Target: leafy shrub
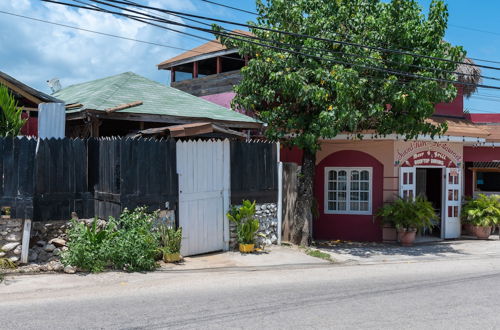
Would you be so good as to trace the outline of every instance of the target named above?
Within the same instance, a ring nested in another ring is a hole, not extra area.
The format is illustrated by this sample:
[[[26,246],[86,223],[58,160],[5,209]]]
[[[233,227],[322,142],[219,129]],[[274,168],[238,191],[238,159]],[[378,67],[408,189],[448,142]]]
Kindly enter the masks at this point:
[[[414,199],[407,199],[399,198],[390,204],[385,205],[377,212],[377,216],[382,217],[384,224],[388,224],[394,226],[399,231],[408,231],[421,230],[425,228],[432,229],[435,220],[438,220],[438,218],[432,204],[423,197],[420,196]]]
[[[239,244],[255,244],[255,237],[259,228],[259,221],[255,217],[255,212],[256,202],[251,203],[250,201],[244,199],[243,205],[239,207],[233,206],[227,214],[228,219],[236,224],[236,230]]]
[[[476,226],[484,227],[493,226],[500,224],[500,196],[494,195],[487,196],[481,193],[476,199],[470,200],[466,203],[462,209],[462,221],[469,224]]]
[[[128,271],[149,271],[155,269],[156,265],[156,258],[159,245],[157,236],[153,231],[153,227],[154,221],[158,216],[157,212],[147,214],[146,207],[138,207],[133,211],[125,210],[121,215],[119,219],[111,218],[109,223],[116,228],[116,235],[107,241],[106,248],[106,253],[114,268],[121,269]]]
[[[159,228],[160,245],[160,249],[163,254],[168,254],[179,253],[181,248],[182,236],[182,228],[178,228],[177,230],[173,228],[169,228],[162,224]]]
[[[0,84],[0,137],[7,137],[9,136],[14,137],[20,134],[21,129],[24,125],[26,121],[25,119],[22,119],[22,108],[18,106],[17,102],[6,86]]]
[[[68,250],[62,254],[62,264],[75,266],[85,271],[96,272],[102,271],[107,267],[129,271],[146,271],[153,270],[156,265],[155,259],[158,249],[158,238],[153,229],[153,222],[157,217],[157,213],[147,213],[145,207],[139,207],[133,211],[125,210],[118,220],[111,217],[109,221],[102,229],[98,228],[96,219],[89,227],[84,223],[73,220],[68,233]]]
[[[62,253],[62,261],[64,265],[70,265],[75,266],[83,270],[93,272],[98,272],[103,271],[107,263],[106,243],[116,234],[112,225],[108,224],[102,229],[97,228],[97,219],[94,219],[91,225],[87,226],[85,223],[72,220],[70,228],[68,231],[68,250]]]

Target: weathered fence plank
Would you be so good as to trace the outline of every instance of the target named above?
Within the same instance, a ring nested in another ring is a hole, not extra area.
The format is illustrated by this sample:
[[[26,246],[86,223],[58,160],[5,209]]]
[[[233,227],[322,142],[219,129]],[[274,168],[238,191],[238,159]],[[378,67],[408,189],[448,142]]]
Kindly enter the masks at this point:
[[[231,141],[231,204],[240,204],[243,199],[255,200],[259,203],[272,202],[276,202],[278,193],[277,158],[277,147],[275,143],[257,142]]]

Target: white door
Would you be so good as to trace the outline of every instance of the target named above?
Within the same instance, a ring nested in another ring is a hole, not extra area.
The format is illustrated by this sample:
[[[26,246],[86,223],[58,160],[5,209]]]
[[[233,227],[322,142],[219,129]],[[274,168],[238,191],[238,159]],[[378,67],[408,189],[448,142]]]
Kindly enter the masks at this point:
[[[400,167],[400,197],[405,199],[407,198],[411,199],[415,198],[416,192],[416,167]]]
[[[445,206],[443,211],[444,213],[444,239],[450,239],[459,238],[461,235],[460,211],[461,205],[461,182],[460,178],[461,176],[460,169],[454,168],[446,168],[445,189]]]
[[[177,170],[179,177],[179,224],[183,230],[181,253],[183,257],[228,249],[229,226],[225,215],[229,208],[229,183],[230,150],[228,141],[189,141],[187,142],[177,142]]]

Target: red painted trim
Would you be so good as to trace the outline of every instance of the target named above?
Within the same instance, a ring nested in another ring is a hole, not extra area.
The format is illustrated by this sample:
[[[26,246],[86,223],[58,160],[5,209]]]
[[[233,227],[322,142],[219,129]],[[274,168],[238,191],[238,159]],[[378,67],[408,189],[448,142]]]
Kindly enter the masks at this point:
[[[325,167],[372,167],[373,171],[372,186],[372,210],[373,214],[383,205],[383,164],[370,155],[359,151],[348,150],[337,152],[329,155],[318,164],[316,168],[315,183],[315,197],[318,203],[319,217],[313,224],[314,232],[314,238],[320,240],[333,240],[337,239],[359,241],[382,241],[382,228],[378,220],[375,220],[373,215],[352,215],[328,214],[324,214],[324,177]]]
[[[500,160],[500,148],[490,147],[464,147],[464,162],[490,162],[496,160]]]
[[[474,123],[500,123],[500,113],[490,114],[486,114],[472,113],[467,115],[468,119]]]
[[[198,78],[198,62],[196,61],[194,62],[193,63],[193,78]]]
[[[220,56],[216,58],[216,73],[219,74],[222,72],[222,59]]]

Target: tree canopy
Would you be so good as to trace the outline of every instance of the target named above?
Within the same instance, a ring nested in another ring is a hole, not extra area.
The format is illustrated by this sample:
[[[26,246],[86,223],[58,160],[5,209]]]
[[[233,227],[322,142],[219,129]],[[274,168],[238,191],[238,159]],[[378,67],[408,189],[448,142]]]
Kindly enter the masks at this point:
[[[319,147],[318,139],[334,137],[342,132],[358,133],[367,129],[374,130],[381,135],[396,133],[411,138],[419,134],[442,134],[446,129],[446,125],[434,126],[424,121],[434,113],[436,103],[452,101],[458,92],[452,82],[456,80],[456,62],[464,61],[465,51],[460,47],[453,46],[444,40],[448,16],[447,6],[440,0],[433,0],[426,16],[416,0],[394,0],[387,2],[376,0],[337,0],[333,1],[313,0],[270,0],[265,3],[258,0],[257,5],[259,16],[253,25],[293,33],[293,35],[258,29],[251,29],[257,39],[240,38],[246,41],[222,37],[222,42],[230,47],[238,47],[241,54],[252,57],[248,65],[242,69],[242,82],[235,88],[236,96],[232,103],[238,108],[250,110],[269,125],[266,134],[269,138],[315,152]],[[421,57],[409,55],[407,51],[425,56]],[[271,45],[276,48],[268,48],[256,43]],[[451,61],[441,61],[433,58],[443,58]],[[372,47],[360,47],[351,44],[358,44]],[[384,51],[380,48],[401,51]],[[315,39],[300,35],[319,37]]]

